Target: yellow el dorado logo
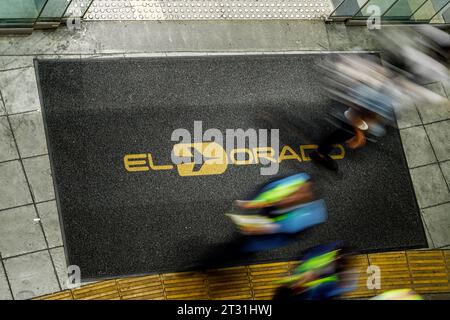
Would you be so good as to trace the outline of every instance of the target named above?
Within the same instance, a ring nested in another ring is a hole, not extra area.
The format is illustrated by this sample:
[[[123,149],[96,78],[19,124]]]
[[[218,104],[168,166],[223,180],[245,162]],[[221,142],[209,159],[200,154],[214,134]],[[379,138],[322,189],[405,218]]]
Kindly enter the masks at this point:
[[[177,164],[159,165],[155,164],[155,159],[151,153],[129,154],[125,155],[123,159],[125,169],[129,172],[162,171],[174,170],[175,166],[180,176],[194,176],[217,175],[223,174],[227,169],[229,165],[249,165],[262,164],[264,158],[264,163],[272,162],[276,162],[280,163],[289,160],[294,160],[300,162],[306,162],[311,160],[307,154],[311,151],[317,149],[318,145],[300,145],[297,150],[287,145],[283,146],[278,156],[274,148],[270,147],[246,148],[239,148],[231,149],[228,154],[222,146],[215,142],[200,142],[196,143],[189,143],[175,144],[173,148],[173,154],[178,157],[189,158],[193,161]],[[345,156],[345,150],[342,145],[338,144],[333,146],[338,149],[339,153],[329,155],[336,160],[342,160]],[[200,165],[194,161],[196,154],[202,156],[203,161]],[[237,160],[239,154],[245,154],[245,160]]]
[[[203,156],[203,163],[199,169],[195,170],[196,166],[199,166],[194,162],[177,164],[178,172],[180,176],[191,176],[214,175],[222,174],[226,171],[228,164],[227,154],[220,144],[213,142],[199,142],[201,143],[183,144],[175,144],[173,150],[175,156],[194,158],[197,151]]]

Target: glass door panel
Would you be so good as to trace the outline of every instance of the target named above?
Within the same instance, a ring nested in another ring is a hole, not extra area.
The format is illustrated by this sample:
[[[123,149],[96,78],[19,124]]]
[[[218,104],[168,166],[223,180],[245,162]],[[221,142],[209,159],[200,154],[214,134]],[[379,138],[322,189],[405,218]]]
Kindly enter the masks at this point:
[[[427,0],[425,4],[422,6],[411,16],[410,20],[415,22],[418,23],[427,23],[439,13],[446,5],[450,3],[450,0]]]
[[[42,12],[37,21],[37,27],[57,27],[60,23],[63,16],[66,11],[72,0],[48,0]]]
[[[32,30],[36,21],[44,8],[48,0],[0,0],[0,29],[6,28],[6,31],[13,29],[17,29]]]
[[[366,19],[376,14],[380,16],[381,16],[387,11],[398,1],[403,1],[401,0],[369,0],[353,18],[354,19]],[[374,11],[375,8],[378,11]]]
[[[393,6],[384,13],[383,19],[390,20],[408,20],[419,8],[425,4],[427,0],[401,0],[396,2]]]
[[[361,7],[362,7],[369,1],[367,0],[344,0],[334,11],[330,16],[330,18],[350,18],[360,11]]]
[[[450,4],[447,4],[435,18],[433,18],[433,20],[429,22],[431,23],[446,24],[450,24]]]

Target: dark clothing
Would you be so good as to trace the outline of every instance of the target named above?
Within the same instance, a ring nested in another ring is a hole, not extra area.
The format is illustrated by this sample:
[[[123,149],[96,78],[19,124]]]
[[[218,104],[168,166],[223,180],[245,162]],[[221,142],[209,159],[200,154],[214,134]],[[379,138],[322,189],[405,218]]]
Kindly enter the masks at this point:
[[[333,145],[336,144],[341,144],[352,138],[356,135],[355,131],[341,128],[339,128],[322,140],[320,143],[317,151],[321,154],[324,155],[329,155],[332,151],[334,149]]]

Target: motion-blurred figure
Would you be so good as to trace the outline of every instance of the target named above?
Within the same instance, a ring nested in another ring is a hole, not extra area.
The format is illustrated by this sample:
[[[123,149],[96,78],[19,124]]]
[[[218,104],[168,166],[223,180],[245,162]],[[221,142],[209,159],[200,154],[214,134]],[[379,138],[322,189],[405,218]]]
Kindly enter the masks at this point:
[[[422,296],[421,296],[410,289],[395,289],[397,290],[393,290],[387,291],[370,299],[371,300],[423,300]]]
[[[305,173],[301,173],[269,183],[262,187],[252,199],[244,201],[236,201],[236,206],[239,211],[239,213],[227,214],[236,225],[241,233],[246,236],[244,251],[257,251],[277,247],[289,242],[289,235],[293,235],[305,229],[321,223],[325,222],[327,217],[325,203],[323,199],[315,200],[309,175]]]
[[[349,256],[343,252],[343,249],[339,248],[337,244],[330,244],[332,245],[320,246],[309,250],[303,257],[298,266],[295,270],[294,274],[276,282],[282,285],[276,292],[274,296],[274,300],[320,300],[336,298],[347,292],[354,290],[357,280],[357,273],[348,268],[348,262]]]
[[[448,68],[448,60],[450,57],[450,35],[443,31],[431,25],[419,25],[410,27],[406,26],[391,28],[384,28],[378,35],[378,42],[382,50],[383,58],[383,64],[394,72],[398,76],[403,76],[408,80],[418,84],[424,84],[437,81],[448,82],[450,79],[450,74]],[[420,91],[419,94],[412,92],[415,96],[421,100],[425,100],[433,96],[419,96],[426,91]]]
[[[334,103],[332,110],[328,118],[338,129],[322,140],[317,151],[310,155],[313,160],[332,170],[338,170],[337,164],[328,156],[333,149],[333,145],[339,143],[346,143],[349,148],[354,149],[363,147],[367,140],[376,141],[386,133],[387,126],[396,126],[396,116],[408,108],[413,108],[416,103],[428,104],[431,109],[434,105],[447,102],[446,98],[426,88],[423,84],[439,81],[446,83],[450,82],[450,74],[448,66],[448,61],[450,57],[450,35],[430,25],[410,27],[387,27],[380,31],[378,38],[382,51],[383,62],[375,56],[367,54],[363,55],[355,54],[338,55],[336,59],[329,59],[324,65],[326,83],[325,87]]]
[[[392,89],[389,85],[390,72],[379,65],[377,61],[369,57],[357,55],[339,55],[336,61],[329,61],[324,67],[329,75],[326,88],[334,102],[333,107],[326,118],[338,128],[321,141],[317,150],[310,155],[313,160],[332,170],[338,170],[336,162],[329,155],[336,144],[346,143],[349,148],[354,149],[363,147],[367,140],[375,141],[386,133],[386,126],[394,125],[395,119],[392,101]]]

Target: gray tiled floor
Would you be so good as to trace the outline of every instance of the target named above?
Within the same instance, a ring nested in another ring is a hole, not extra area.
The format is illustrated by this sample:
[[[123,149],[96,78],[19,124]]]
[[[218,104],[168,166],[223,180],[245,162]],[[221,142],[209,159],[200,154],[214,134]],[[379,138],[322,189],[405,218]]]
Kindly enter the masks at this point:
[[[0,163],[0,210],[3,209],[19,206],[28,204],[32,202],[32,199],[22,167],[19,161],[17,160],[13,161]]]
[[[427,132],[436,154],[437,159],[440,161],[450,160],[450,120],[443,121],[434,123],[426,125],[425,128]]]
[[[421,116],[423,123],[425,124],[441,120],[450,119],[450,103],[448,102],[446,103],[437,105],[423,104],[418,104],[417,107]],[[446,94],[441,83],[434,83],[432,84],[426,85],[426,87],[439,94],[446,97]]]
[[[55,199],[54,201],[43,202],[36,205],[40,219],[41,219],[49,247],[51,248],[63,245],[62,237],[61,233],[60,224],[57,208]]]
[[[425,129],[421,126],[417,126],[401,130],[401,135],[408,164],[410,168],[424,165],[436,162],[436,158],[435,157],[429,140],[426,133]]]
[[[414,126],[421,125],[422,123],[419,113],[416,107],[414,106],[410,108],[405,108],[403,111],[398,113],[397,116],[398,127],[401,129]]]
[[[448,186],[450,186],[450,161],[448,161],[440,163],[441,168],[443,172],[443,174]]]
[[[23,159],[24,168],[30,185],[30,188],[36,202],[39,202],[51,200],[55,198],[53,183],[48,155],[41,156]]]
[[[443,204],[423,210],[423,214],[426,225],[430,233],[434,246],[439,247],[445,246],[449,244],[448,240],[450,231],[450,203]]]
[[[44,249],[47,247],[45,241],[37,214],[33,205],[29,205],[7,210],[0,211],[0,251],[3,258],[20,255]]]
[[[5,108],[3,102],[2,98],[1,100],[0,98],[0,116],[5,115],[6,113]]]
[[[85,23],[79,32],[67,32],[63,27],[53,32],[35,32],[32,36],[24,38],[0,37],[0,156],[0,244],[0,298],[11,298],[10,286],[16,300],[57,291],[66,286],[66,264],[47,153],[47,149],[37,91],[32,59],[37,55],[56,58],[74,58],[100,56],[128,56],[217,54],[221,52],[258,52],[310,50],[370,50],[375,48],[366,29],[341,25],[326,25],[319,21],[311,22],[252,21],[247,23],[234,21],[223,21],[211,24],[205,21],[182,23],[172,22],[163,24],[154,21],[150,22]],[[450,104],[438,106],[419,106],[399,115],[399,126],[415,189],[423,215],[430,246],[450,245],[448,202],[450,198],[448,184],[450,180],[450,161],[442,161],[448,159],[448,130],[445,126],[450,118]],[[441,94],[450,93],[450,88],[437,83],[428,86]],[[4,277],[3,263],[9,282]]]
[[[68,278],[67,273],[67,266],[65,256],[64,248],[63,247],[60,247],[56,248],[50,249],[50,253],[54,262],[55,267],[58,278],[60,283],[63,290],[68,288],[67,287],[67,282]]]
[[[0,72],[0,89],[2,93],[6,111],[10,114],[23,112],[27,111],[38,110],[40,105],[34,69],[31,67]]]
[[[0,70],[7,70],[23,68],[29,67],[33,67],[33,56],[0,56]]]
[[[429,230],[426,226],[424,216],[423,210],[421,210],[421,219],[424,226],[424,228],[427,240],[428,246],[429,248],[433,248],[435,247],[431,234]]]
[[[411,170],[411,175],[415,191],[419,205],[422,208],[433,206],[450,201],[450,194],[442,173],[438,164],[434,164],[426,166],[415,168]]]
[[[28,299],[37,296],[58,291],[60,290],[58,282],[50,255],[48,250],[41,251],[29,254],[4,260],[6,272],[10,282],[13,295],[15,299]]]
[[[9,160],[18,159],[18,154],[15,145],[8,119],[5,116],[1,117],[0,115],[0,151],[1,149],[0,156],[0,162]]]
[[[21,158],[47,154],[47,148],[42,116],[40,112],[37,111],[33,112],[23,113],[9,116],[19,150]]]
[[[3,270],[3,266],[0,262],[0,300],[10,300],[12,299],[12,295],[10,291],[9,286],[4,269]]]

